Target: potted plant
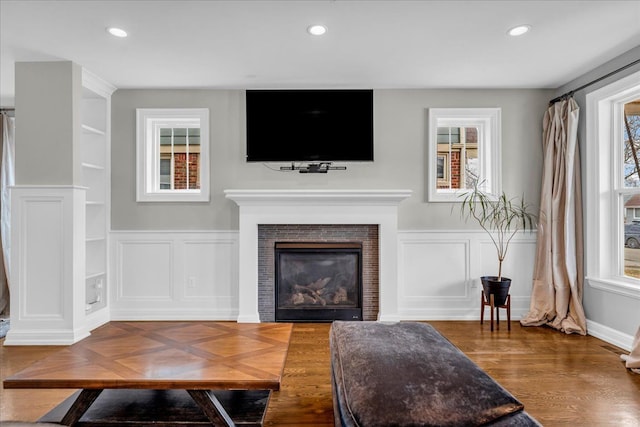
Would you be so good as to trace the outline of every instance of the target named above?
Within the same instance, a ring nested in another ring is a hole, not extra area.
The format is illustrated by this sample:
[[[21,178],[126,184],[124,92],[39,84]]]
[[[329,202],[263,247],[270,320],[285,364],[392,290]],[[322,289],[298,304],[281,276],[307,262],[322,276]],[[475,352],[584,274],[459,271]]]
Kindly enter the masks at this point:
[[[530,206],[526,204],[523,197],[519,200],[508,198],[503,191],[497,199],[482,191],[477,181],[476,181],[472,191],[462,194],[463,199],[460,208],[461,214],[465,221],[473,218],[489,236],[495,247],[498,261],[498,276],[482,276],[481,279],[486,300],[490,301],[490,295],[494,294],[494,302],[496,306],[505,305],[512,279],[502,276],[502,264],[507,255],[510,243],[513,238],[519,231],[527,229],[531,230],[536,226],[537,216],[530,211]]]

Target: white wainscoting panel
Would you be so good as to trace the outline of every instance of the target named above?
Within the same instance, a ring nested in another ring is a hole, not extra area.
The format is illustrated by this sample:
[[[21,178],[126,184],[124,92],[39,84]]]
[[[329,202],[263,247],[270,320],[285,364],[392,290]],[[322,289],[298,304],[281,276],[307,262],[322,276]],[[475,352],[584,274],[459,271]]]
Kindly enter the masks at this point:
[[[418,231],[399,231],[398,238],[399,275],[398,280],[399,293],[398,310],[400,317],[407,320],[465,320],[480,319],[480,293],[482,288],[479,278],[484,275],[497,275],[498,267],[495,248],[487,235],[482,231],[449,231],[422,230]],[[520,233],[513,240],[503,267],[503,275],[512,278],[512,320],[516,320],[528,312],[535,257],[536,237],[535,233]]]
[[[401,282],[400,297],[405,300],[423,303],[434,298],[443,300],[469,297],[467,283],[469,273],[468,262],[468,242],[462,241],[457,242],[449,241],[410,240],[403,242],[400,258],[401,270],[405,279]],[[430,271],[439,271],[438,281],[431,280]]]
[[[111,297],[111,320],[186,320],[193,319],[238,320],[238,237],[237,231],[116,231],[111,233],[112,269],[114,280]],[[444,231],[398,231],[398,313],[401,320],[479,320],[480,276],[498,274],[492,243],[482,231]],[[509,255],[503,267],[504,274],[512,278],[512,319],[518,319],[528,311],[535,254],[535,234],[520,234],[513,240]]]
[[[111,298],[111,320],[236,320],[238,313],[238,233],[230,231],[115,231],[111,233],[112,270],[115,281]]]
[[[511,242],[507,256],[503,263],[502,270],[502,275],[512,279],[512,285],[510,291],[512,298],[523,297],[529,298],[532,290],[532,282],[536,248],[535,242],[517,240]],[[498,265],[495,248],[491,242],[483,241],[481,243],[482,265],[489,268],[490,275],[497,275]],[[522,262],[527,260],[531,260],[531,262]]]
[[[185,300],[198,300],[203,297],[214,298],[221,308],[233,303],[233,298],[236,294],[238,265],[237,258],[237,239],[227,239],[221,238],[215,241],[185,242],[183,255],[185,260],[184,275],[182,279]]]

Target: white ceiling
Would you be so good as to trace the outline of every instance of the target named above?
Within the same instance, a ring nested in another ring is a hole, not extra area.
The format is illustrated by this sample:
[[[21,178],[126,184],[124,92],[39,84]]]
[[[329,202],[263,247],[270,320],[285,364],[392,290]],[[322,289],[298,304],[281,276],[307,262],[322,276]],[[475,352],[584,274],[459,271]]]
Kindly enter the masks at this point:
[[[399,1],[330,0],[318,1],[283,0],[227,1],[150,0],[130,1],[49,1],[0,0],[0,105],[9,106],[14,102],[14,61],[72,60],[120,88],[556,88],[640,44],[640,1],[513,1]],[[506,35],[507,29],[521,23],[531,24],[533,31],[516,39]],[[321,37],[310,36],[305,29],[314,22],[328,26],[328,33]],[[116,39],[105,32],[107,26],[117,26],[128,30],[129,38]]]

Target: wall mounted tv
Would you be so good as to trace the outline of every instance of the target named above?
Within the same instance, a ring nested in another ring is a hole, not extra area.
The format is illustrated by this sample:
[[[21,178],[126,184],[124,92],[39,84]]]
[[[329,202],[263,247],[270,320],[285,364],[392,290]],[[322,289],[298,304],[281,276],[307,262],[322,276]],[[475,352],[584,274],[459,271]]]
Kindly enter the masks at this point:
[[[246,90],[246,112],[247,162],[300,162],[373,161],[373,90]]]

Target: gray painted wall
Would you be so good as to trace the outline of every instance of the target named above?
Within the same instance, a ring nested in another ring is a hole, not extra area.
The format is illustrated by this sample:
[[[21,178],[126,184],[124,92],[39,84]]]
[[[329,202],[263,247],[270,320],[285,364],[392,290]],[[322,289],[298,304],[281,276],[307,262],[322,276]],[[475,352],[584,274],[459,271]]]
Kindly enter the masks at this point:
[[[587,318],[593,321],[629,335],[633,336],[640,325],[640,299],[619,295],[585,286],[583,302]],[[640,59],[640,46],[639,46],[601,66],[568,83],[557,90],[554,96],[558,96],[609,73],[634,61]],[[580,145],[586,142],[586,95],[591,92],[616,81],[635,72],[640,71],[640,63],[574,94],[574,98],[581,108],[581,119],[579,123],[578,137]],[[586,165],[586,153],[584,148],[581,152],[581,164]],[[583,187],[586,182],[586,175],[590,172],[583,167],[582,172]],[[585,230],[586,234],[590,230]]]
[[[81,174],[80,149],[80,109],[82,93],[82,70],[78,65],[68,61],[60,62],[16,62],[16,129],[15,168],[17,185],[80,185]]]
[[[224,198],[223,189],[410,189],[415,193],[400,205],[399,229],[457,229],[475,227],[461,222],[456,211],[452,215],[450,203],[426,203],[427,112],[429,107],[502,107],[502,162],[504,191],[517,197],[523,194],[534,206],[538,204],[542,162],[541,139],[541,121],[548,102],[553,96],[553,90],[374,90],[374,105],[375,161],[371,163],[351,163],[346,171],[332,171],[327,174],[304,174],[274,171],[264,165],[245,162],[244,107],[244,90],[117,90],[112,98],[112,230],[236,230],[238,226],[237,206]],[[209,108],[211,141],[211,201],[207,203],[136,203],[135,198],[135,109],[146,108],[190,107]]]

